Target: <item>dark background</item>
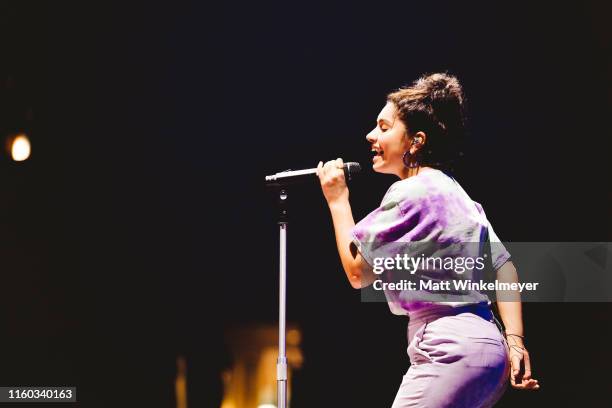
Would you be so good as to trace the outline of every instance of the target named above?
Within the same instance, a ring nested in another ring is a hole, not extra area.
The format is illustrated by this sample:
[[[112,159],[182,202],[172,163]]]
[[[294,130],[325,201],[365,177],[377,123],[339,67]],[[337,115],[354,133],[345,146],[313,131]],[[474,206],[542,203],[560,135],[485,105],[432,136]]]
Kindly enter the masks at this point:
[[[521,2],[391,2],[387,3],[235,2],[214,5],[206,2],[52,2],[6,1],[0,2],[0,129],[2,137],[21,130],[29,134],[34,148],[26,163],[12,163],[5,152],[0,157],[0,385],[77,385],[81,407],[174,406],[175,356],[187,356],[190,406],[217,406],[221,396],[220,370],[231,363],[222,337],[226,328],[251,323],[275,323],[277,316],[277,235],[275,197],[263,188],[263,176],[281,170],[314,167],[318,161],[342,157],[369,166],[370,154],[365,138],[385,100],[386,93],[428,72],[448,70],[460,78],[468,99],[471,136],[464,165],[455,176],[474,200],[482,203],[499,236],[505,241],[610,241],[612,195],[610,185],[610,29],[606,2],[539,3]],[[405,335],[406,321],[390,314],[385,304],[360,304],[359,293],[350,289],[338,261],[328,211],[316,184],[293,190],[289,239],[288,319],[303,328],[305,365],[294,376],[292,407],[389,407],[408,364]],[[612,356],[604,334],[611,322],[609,304],[524,304],[527,342],[542,390],[534,394],[508,390],[499,406],[601,406],[607,397],[607,373]],[[350,189],[355,219],[359,219],[376,206],[393,179],[367,171]]]

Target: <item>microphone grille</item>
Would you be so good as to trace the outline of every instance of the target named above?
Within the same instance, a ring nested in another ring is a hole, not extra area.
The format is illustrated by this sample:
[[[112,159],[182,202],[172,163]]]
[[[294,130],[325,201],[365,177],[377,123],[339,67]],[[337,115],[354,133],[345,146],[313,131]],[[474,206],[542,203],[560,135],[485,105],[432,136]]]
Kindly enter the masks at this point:
[[[347,162],[346,165],[347,167],[347,171],[352,174],[355,174],[360,172],[361,170],[361,165],[357,162]]]
[[[361,171],[361,167],[359,163],[355,162],[349,162],[345,163],[345,175],[349,182],[350,181],[351,181],[354,175],[355,175]]]

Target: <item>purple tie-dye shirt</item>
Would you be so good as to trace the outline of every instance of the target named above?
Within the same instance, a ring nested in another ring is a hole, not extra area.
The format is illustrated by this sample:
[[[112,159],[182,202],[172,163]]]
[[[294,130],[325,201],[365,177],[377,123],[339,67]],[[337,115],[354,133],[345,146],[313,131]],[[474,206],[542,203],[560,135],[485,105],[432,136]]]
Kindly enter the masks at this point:
[[[373,266],[375,257],[392,257],[399,253],[404,253],[416,257],[415,249],[422,243],[435,243],[435,256],[445,258],[470,257],[474,258],[485,255],[484,242],[491,241],[490,253],[493,270],[497,270],[511,257],[499,240],[489,223],[481,205],[471,200],[458,182],[441,171],[433,169],[425,169],[415,176],[396,182],[390,187],[382,200],[381,205],[357,224],[352,231],[353,241],[366,261]],[[488,298],[483,292],[447,290],[443,296],[426,297],[427,291],[384,291],[391,310],[394,314],[402,315],[438,304],[456,306],[479,303],[490,303]],[[447,280],[457,278],[456,272],[439,269],[435,271],[417,271],[415,275],[422,279]],[[483,277],[475,270],[464,272],[462,277],[466,279],[477,280]]]

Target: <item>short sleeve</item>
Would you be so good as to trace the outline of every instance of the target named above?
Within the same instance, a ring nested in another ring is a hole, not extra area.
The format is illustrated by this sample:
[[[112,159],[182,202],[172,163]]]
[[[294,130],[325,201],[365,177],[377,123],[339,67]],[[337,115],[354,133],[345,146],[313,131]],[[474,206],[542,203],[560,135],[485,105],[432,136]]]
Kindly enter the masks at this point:
[[[397,225],[397,220],[401,219],[401,212],[398,203],[386,203],[372,212],[357,224],[352,230],[353,242],[355,244],[362,256],[369,265],[374,265],[374,259],[384,248],[384,240],[387,240],[388,231],[392,231]]]
[[[418,197],[406,198],[405,191],[401,193],[392,186],[383,199],[380,206],[365,217],[352,229],[353,242],[367,263],[373,266],[375,258],[383,258],[392,257],[405,250],[405,243],[414,239],[414,234],[422,230],[422,225],[425,220],[421,216],[421,203]]]
[[[486,233],[481,241],[482,243],[487,241],[490,243],[491,263],[494,271],[496,271],[512,257],[495,232],[490,222],[486,216],[485,212],[481,204],[475,201],[473,201],[479,213],[482,217],[482,221],[486,227]]]
[[[511,256],[491,226],[490,222],[488,222],[488,235],[490,243],[492,262],[493,268],[496,272],[503,264],[510,260]]]

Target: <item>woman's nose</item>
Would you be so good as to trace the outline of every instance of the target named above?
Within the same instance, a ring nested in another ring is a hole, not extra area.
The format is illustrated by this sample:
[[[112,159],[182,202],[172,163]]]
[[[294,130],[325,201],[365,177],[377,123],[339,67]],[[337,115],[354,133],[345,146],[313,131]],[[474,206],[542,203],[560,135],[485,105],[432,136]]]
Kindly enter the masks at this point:
[[[374,129],[373,131],[369,132],[366,136],[366,140],[371,143],[375,143],[377,139],[375,133]]]

